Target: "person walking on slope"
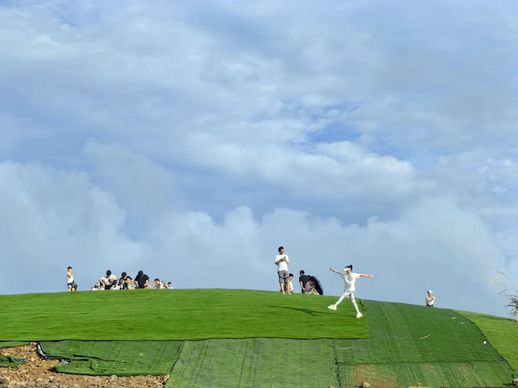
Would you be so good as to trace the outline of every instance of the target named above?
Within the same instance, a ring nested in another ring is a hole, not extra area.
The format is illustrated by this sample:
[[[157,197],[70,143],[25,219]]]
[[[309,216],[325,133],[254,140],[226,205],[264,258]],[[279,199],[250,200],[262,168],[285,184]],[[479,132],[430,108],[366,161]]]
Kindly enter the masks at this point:
[[[375,276],[368,274],[360,274],[352,272],[353,268],[353,265],[349,265],[344,268],[344,272],[340,272],[331,267],[329,269],[333,272],[339,275],[343,278],[344,282],[344,292],[337,301],[333,304],[328,306],[329,309],[336,311],[338,306],[343,300],[348,295],[356,311],[356,318],[360,318],[364,316],[359,310],[358,306],[355,299],[355,283],[358,278],[367,278],[371,279]]]
[[[288,269],[289,259],[285,253],[284,246],[279,246],[278,249],[278,254],[275,259],[275,263],[278,267],[278,276],[279,280],[280,290],[283,294],[290,293],[288,287],[288,279],[289,273]]]

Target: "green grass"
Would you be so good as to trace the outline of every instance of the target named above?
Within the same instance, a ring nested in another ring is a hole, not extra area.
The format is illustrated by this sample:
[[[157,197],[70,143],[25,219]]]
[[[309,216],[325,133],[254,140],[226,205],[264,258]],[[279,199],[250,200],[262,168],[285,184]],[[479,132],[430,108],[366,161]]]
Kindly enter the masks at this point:
[[[305,295],[283,295],[279,293],[243,290],[136,290],[132,291],[118,291],[36,294],[0,296],[0,340],[14,340],[33,341],[70,339],[93,340],[190,340],[221,338],[246,338],[257,337],[280,338],[363,338],[368,336],[367,320],[356,320],[350,304],[334,314],[325,308],[334,298]]]
[[[172,374],[167,386],[175,387],[260,386],[312,387],[317,386],[353,387],[367,380],[374,387],[403,387],[422,385],[434,387],[508,387],[513,370],[502,354],[511,362],[516,362],[516,324],[512,321],[471,313],[460,313],[450,310],[384,302],[362,301],[366,319],[356,320],[350,302],[345,301],[335,313],[325,308],[335,298],[300,295],[290,296],[269,292],[230,290],[152,290],[140,292],[94,292],[12,296],[0,297],[3,308],[0,314],[0,340],[55,340],[72,336],[81,339],[126,339],[132,341],[72,341],[42,342],[43,349],[50,354],[70,359],[72,363],[58,367],[59,371],[70,373],[133,375],[138,374]],[[165,341],[136,341],[145,339]]]
[[[506,319],[487,315],[468,312],[461,312],[459,313],[465,316],[475,323],[482,331],[489,341],[507,360],[517,373],[518,371],[518,322],[510,319]]]

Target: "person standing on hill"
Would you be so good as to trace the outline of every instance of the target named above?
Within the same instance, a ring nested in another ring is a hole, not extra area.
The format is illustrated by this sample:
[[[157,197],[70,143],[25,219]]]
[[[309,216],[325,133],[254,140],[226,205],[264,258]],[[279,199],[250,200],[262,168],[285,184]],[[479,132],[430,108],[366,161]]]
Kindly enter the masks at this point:
[[[434,307],[435,300],[435,296],[433,292],[434,291],[428,290],[427,293],[425,300],[426,306],[429,307]]]
[[[288,280],[289,272],[288,268],[289,260],[288,256],[285,254],[285,250],[283,246],[279,246],[278,249],[278,254],[275,259],[275,263],[278,267],[278,276],[280,288],[280,292],[284,294],[288,292]]]
[[[344,292],[337,301],[333,304],[327,307],[331,310],[337,310],[337,306],[341,303],[346,296],[349,296],[354,307],[356,311],[356,318],[360,318],[364,316],[359,310],[358,306],[355,299],[355,283],[358,278],[367,278],[371,279],[375,276],[368,274],[360,274],[352,272],[353,268],[353,265],[349,265],[344,268],[344,272],[340,272],[331,267],[329,269],[343,278],[344,282]]]
[[[68,265],[67,270],[67,284],[68,292],[73,292],[77,290],[77,285],[74,280],[74,271],[72,267]]]

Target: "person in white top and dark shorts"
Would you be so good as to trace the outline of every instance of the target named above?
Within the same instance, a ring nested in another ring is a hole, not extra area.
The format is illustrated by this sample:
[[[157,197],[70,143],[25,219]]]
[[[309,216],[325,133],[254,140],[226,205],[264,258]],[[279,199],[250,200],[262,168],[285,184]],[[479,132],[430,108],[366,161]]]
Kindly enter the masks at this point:
[[[77,284],[75,283],[74,276],[74,271],[72,267],[68,265],[67,270],[67,286],[68,292],[75,292],[77,289]]]
[[[289,293],[288,285],[288,281],[289,272],[288,268],[289,260],[288,256],[285,253],[284,247],[280,246],[278,249],[278,254],[275,259],[275,263],[278,267],[278,276],[280,288],[280,292],[284,293]]]
[[[344,272],[340,272],[331,267],[329,268],[332,272],[336,273],[342,277],[344,281],[344,292],[337,301],[333,304],[327,307],[331,310],[337,310],[337,306],[341,303],[346,296],[349,296],[354,307],[356,311],[356,318],[360,318],[364,316],[359,310],[358,306],[355,299],[355,285],[356,279],[360,278],[360,277],[372,279],[375,276],[368,274],[360,274],[352,272],[353,266],[349,265],[344,268]]]

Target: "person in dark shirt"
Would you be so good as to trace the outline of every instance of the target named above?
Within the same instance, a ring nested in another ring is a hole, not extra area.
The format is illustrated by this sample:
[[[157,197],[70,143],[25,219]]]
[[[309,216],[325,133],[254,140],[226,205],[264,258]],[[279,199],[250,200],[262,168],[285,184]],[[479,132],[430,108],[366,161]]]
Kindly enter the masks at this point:
[[[300,270],[299,273],[299,284],[301,289],[301,293],[305,293],[306,286],[310,276],[305,274],[305,272],[304,270]]]
[[[140,270],[135,278],[135,284],[137,288],[148,288],[149,286],[149,279],[148,275],[144,274],[142,270]]]
[[[127,275],[127,273],[126,272],[122,272],[121,276],[119,279],[119,288],[124,290],[128,290],[129,286],[133,284],[133,281],[131,277]]]

